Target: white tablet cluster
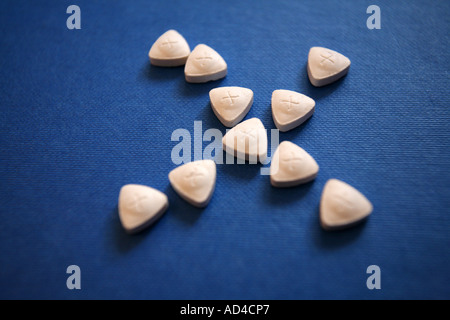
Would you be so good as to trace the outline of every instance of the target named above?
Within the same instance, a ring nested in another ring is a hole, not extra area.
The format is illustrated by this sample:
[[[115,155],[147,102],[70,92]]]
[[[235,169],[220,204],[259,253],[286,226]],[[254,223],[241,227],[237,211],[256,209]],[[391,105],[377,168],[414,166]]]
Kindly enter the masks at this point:
[[[224,59],[212,48],[204,44],[197,45],[192,52],[186,40],[181,34],[174,30],[169,30],[161,35],[152,46],[149,52],[149,56],[151,64],[163,67],[173,67],[185,65],[185,77],[187,82],[196,83],[202,83],[221,79],[227,75],[227,65]]]
[[[263,162],[267,159],[268,140],[266,131],[260,119],[254,118],[241,122],[249,111],[253,103],[253,91],[247,88],[233,86],[212,89],[209,94],[212,110],[223,125],[231,128],[222,139],[224,151],[250,163]],[[197,45],[192,52],[187,42],[181,34],[174,30],[169,30],[159,37],[152,46],[148,54],[152,65],[164,67],[172,67],[185,65],[184,73],[187,82],[200,83],[221,79],[227,75],[227,65],[224,59],[212,48],[204,44]],[[352,226],[366,218],[372,212],[373,208],[369,200],[357,190],[346,183],[336,179],[329,179],[323,190],[320,205],[320,225],[326,230],[341,229]],[[159,191],[146,186],[130,184],[122,187],[119,197],[119,214],[121,222],[126,231],[130,233],[139,232],[153,223],[166,211],[169,205],[167,196]],[[309,153],[294,143],[284,140],[278,147],[273,155],[270,170],[270,181],[272,186],[280,188],[291,187],[306,183],[315,179],[319,170],[319,165]],[[179,196],[192,205],[201,208],[207,206],[215,189],[216,177],[216,163],[211,160],[199,160],[179,166],[169,173],[170,184]],[[275,126],[281,131],[289,131],[300,125],[313,115],[315,108],[315,101],[306,95],[290,90],[275,90],[272,94],[272,115]],[[350,60],[338,52],[320,47],[312,47],[309,52],[307,70],[311,84],[318,87],[329,84],[346,75],[350,66]]]

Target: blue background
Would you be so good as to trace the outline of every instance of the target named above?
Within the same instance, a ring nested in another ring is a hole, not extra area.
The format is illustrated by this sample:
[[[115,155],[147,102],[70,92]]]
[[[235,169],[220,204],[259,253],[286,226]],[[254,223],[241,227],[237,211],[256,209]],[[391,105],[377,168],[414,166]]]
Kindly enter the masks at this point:
[[[449,67],[450,1],[84,1],[0,1],[0,298],[125,299],[450,299],[450,236]],[[254,104],[246,118],[259,117],[268,129],[274,128],[269,102],[274,89],[291,89],[316,99],[316,114],[303,125],[279,136],[305,148],[321,166],[315,182],[289,189],[272,189],[268,176],[259,175],[260,165],[218,165],[216,192],[206,210],[195,209],[179,198],[170,187],[167,173],[176,166],[171,162],[172,131],[182,127],[193,133],[194,120],[203,121],[203,130],[214,127],[226,132],[209,107],[208,91],[217,86],[244,86],[254,90]],[[147,54],[152,43],[170,27],[181,32],[191,47],[204,42],[218,51],[228,63],[228,77],[212,84],[186,84],[182,68],[159,68],[150,66]],[[318,209],[322,188],[329,178],[343,179],[364,193],[374,203],[374,212],[366,223],[345,232],[327,233],[319,227]],[[171,207],[157,224],[137,236],[126,235],[118,221],[117,200],[121,186],[128,183],[146,184],[167,193]],[[311,46],[325,46],[347,55],[353,62],[347,77],[329,86],[317,89],[309,83],[306,71],[307,54]],[[72,264],[80,265],[82,291],[66,289],[66,267]],[[81,6],[81,30],[66,29],[66,8],[72,3]],[[381,7],[382,30],[368,30],[366,8],[373,3]],[[366,289],[366,268],[373,263],[381,268],[381,290]]]

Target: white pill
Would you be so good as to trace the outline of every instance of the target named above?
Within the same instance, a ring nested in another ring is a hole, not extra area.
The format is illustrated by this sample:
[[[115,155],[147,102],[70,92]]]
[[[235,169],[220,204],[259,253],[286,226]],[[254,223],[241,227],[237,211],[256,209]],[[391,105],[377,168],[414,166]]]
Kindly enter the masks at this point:
[[[321,47],[312,47],[309,52],[307,68],[308,74],[311,84],[317,87],[321,87],[336,81],[347,74],[351,63],[349,59],[343,55],[335,51]]]
[[[144,229],[152,224],[159,219],[168,208],[169,204],[167,196],[163,193],[153,188],[142,185],[130,184],[123,186],[120,191],[118,207],[120,220],[123,226],[128,233],[136,233]]]
[[[190,48],[187,42],[184,37],[175,30],[169,30],[158,38],[152,46],[149,52],[149,57],[152,64],[157,66],[168,67],[174,67],[184,65],[190,53]]]
[[[270,178],[271,184],[275,187],[290,187],[305,183],[315,179],[319,171],[319,167],[314,158],[303,149],[294,143],[287,141],[283,141],[278,147],[272,158],[270,169]]]
[[[194,206],[199,207],[205,207],[209,202],[215,189],[216,177],[216,165],[214,161],[210,160],[199,160],[182,165],[172,170],[169,174],[169,178],[171,185],[178,195]]]
[[[209,93],[212,110],[224,126],[229,127],[233,127],[242,120],[249,111],[253,103],[253,91],[249,89],[241,87],[220,87],[211,90]]]
[[[188,58],[185,67],[185,78],[187,82],[196,83],[202,83],[210,81],[214,81],[222,78],[227,75],[227,65],[224,59],[212,48],[204,44],[199,44],[194,49]]]
[[[322,227],[327,230],[343,229],[354,225],[361,221],[371,214],[373,207],[369,200],[361,193],[353,187],[342,181],[335,179],[330,179],[324,187],[321,199],[320,208],[320,219]]]
[[[228,153],[242,160],[257,161],[263,162],[267,157],[267,133],[260,119],[256,118],[255,117],[238,124],[227,132],[222,141],[224,150]]]
[[[315,109],[315,101],[307,96],[294,91],[286,90],[275,90],[272,94],[272,98],[271,102],[273,119],[276,126],[280,131],[288,131],[298,126],[311,117]]]

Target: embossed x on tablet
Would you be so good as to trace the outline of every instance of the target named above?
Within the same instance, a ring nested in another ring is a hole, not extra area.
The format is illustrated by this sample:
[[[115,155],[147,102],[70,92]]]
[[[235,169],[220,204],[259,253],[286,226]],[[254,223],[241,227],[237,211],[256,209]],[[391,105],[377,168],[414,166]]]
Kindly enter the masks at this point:
[[[300,103],[300,102],[293,100],[292,101],[292,96],[289,96],[289,100],[281,100],[281,102],[284,102],[288,104],[288,108],[287,111],[291,111],[292,107],[295,105],[299,105]]]
[[[161,43],[161,46],[166,46],[170,49],[172,48],[172,44],[178,43],[178,41],[171,41],[170,38],[166,38],[164,42]]]
[[[224,100],[229,99],[230,101],[230,106],[234,105],[234,100],[232,99],[236,99],[236,101],[238,97],[239,99],[239,95],[231,95],[230,91],[228,91],[228,95],[222,98],[222,100]]]
[[[199,61],[201,66],[204,67],[206,63],[212,60],[212,58],[213,57],[209,56],[205,51],[204,56],[197,57],[195,60]]]
[[[321,54],[321,57],[324,59],[319,63],[322,64],[326,61],[328,61],[332,63],[333,64],[334,64],[334,60],[330,59],[333,57],[333,54],[329,52],[328,51],[328,55],[327,56],[323,54]]]
[[[287,157],[282,159],[282,161],[288,163],[289,167],[289,170],[293,170],[294,168],[294,163],[296,163],[296,161],[302,162],[303,158],[299,156],[295,156],[295,154],[292,150],[290,153],[290,156]]]
[[[143,208],[142,207],[142,202],[149,198],[145,195],[135,195],[137,194],[133,195],[133,200],[130,204],[130,206],[136,210],[137,212],[141,212]]]
[[[194,167],[185,177],[189,182],[190,180],[190,185],[193,187],[197,186],[198,178],[204,176],[204,173],[200,172],[198,167]]]

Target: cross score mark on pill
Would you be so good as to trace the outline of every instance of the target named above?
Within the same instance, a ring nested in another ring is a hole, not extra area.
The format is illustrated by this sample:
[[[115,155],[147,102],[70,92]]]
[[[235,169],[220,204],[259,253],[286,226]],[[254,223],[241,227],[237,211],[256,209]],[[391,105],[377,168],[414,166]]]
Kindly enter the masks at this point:
[[[171,41],[170,38],[167,38],[163,41],[165,42],[162,42],[160,46],[162,46],[166,47],[167,46],[170,50],[173,46],[171,45],[179,42],[177,41]]]
[[[288,104],[287,112],[288,111],[292,111],[291,110],[294,105],[298,105],[301,103],[292,99],[292,96],[289,96],[289,100],[281,100],[281,102],[284,102]]]
[[[198,181],[197,178],[206,176],[203,174],[205,173],[199,172],[199,167],[194,167],[185,177],[185,179],[190,181],[190,185],[193,187],[197,186]]]
[[[294,170],[294,164],[297,160],[299,162],[303,161],[303,158],[299,156],[296,156],[294,152],[292,151],[290,151],[290,156],[283,158],[282,161],[288,163],[289,167],[288,167],[290,171]]]
[[[330,59],[335,57],[334,56],[331,52],[330,53],[329,51],[327,56],[323,54],[319,55],[323,58],[321,62],[320,61],[321,66],[325,61],[329,61],[330,62],[333,64],[334,64],[334,60]]]
[[[234,104],[234,100],[232,99],[236,99],[236,101],[239,97],[239,95],[231,95],[230,91],[228,91],[227,94],[227,96],[223,97],[222,100],[226,100],[229,99],[230,101],[230,106],[233,106]]]
[[[247,138],[256,139],[256,135],[253,133],[254,129],[237,129],[236,131],[241,133],[242,135],[240,136],[241,140],[245,140],[245,138]]]
[[[348,195],[346,191],[345,191],[341,194],[336,194],[335,197],[337,206],[336,208],[337,212],[341,214],[345,212],[347,212],[353,210],[353,205],[351,201],[349,200],[348,199]]]
[[[207,61],[208,62],[212,60],[212,57],[207,54],[209,53],[205,52],[204,51],[204,55],[196,58],[195,57],[196,61],[199,61],[201,66],[204,67]]]
[[[133,195],[133,201],[131,201],[129,205],[130,205],[131,209],[135,208],[134,209],[138,212],[141,212],[143,208],[142,209],[141,203],[147,199],[149,198],[145,195]]]

